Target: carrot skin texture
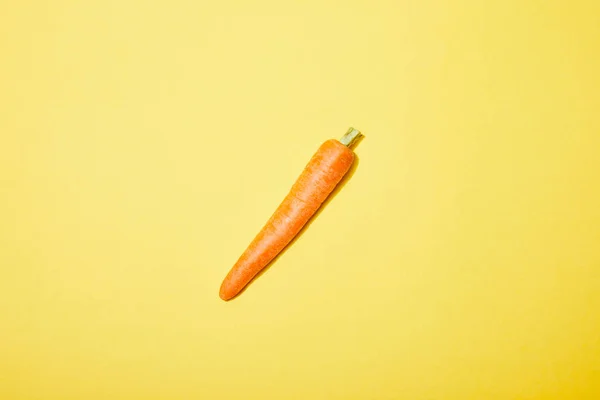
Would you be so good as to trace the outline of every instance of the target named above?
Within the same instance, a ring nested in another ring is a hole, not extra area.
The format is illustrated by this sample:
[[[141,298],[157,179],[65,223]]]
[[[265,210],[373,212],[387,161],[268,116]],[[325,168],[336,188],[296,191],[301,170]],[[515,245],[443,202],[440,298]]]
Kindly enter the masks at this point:
[[[228,300],[234,297],[288,245],[310,219],[333,190],[350,168],[354,160],[354,152],[336,140],[332,139],[323,143],[311,159],[285,198],[227,275],[220,288],[219,295],[223,300]]]

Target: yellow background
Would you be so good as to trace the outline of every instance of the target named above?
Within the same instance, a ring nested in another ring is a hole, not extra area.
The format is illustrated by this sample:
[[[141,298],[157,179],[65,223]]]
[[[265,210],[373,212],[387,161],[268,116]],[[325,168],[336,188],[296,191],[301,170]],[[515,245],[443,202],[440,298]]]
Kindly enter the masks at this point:
[[[0,399],[600,399],[600,56],[600,4],[596,1],[286,1],[2,1],[0,13]],[[283,197],[321,141],[342,135],[352,125],[367,135],[355,150],[361,160],[353,176],[294,245],[240,297],[226,304],[217,295],[222,278]]]

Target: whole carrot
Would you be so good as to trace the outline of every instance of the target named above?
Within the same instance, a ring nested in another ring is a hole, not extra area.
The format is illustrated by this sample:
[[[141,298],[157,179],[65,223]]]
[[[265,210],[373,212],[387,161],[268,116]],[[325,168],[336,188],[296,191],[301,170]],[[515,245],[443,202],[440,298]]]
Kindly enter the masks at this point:
[[[219,295],[224,300],[228,300],[234,297],[263,269],[283,250],[309,220],[351,167],[355,157],[354,152],[349,148],[362,135],[358,130],[351,128],[339,141],[332,139],[323,143],[311,159],[300,176],[292,187],[289,193],[265,225],[231,269],[221,285]]]

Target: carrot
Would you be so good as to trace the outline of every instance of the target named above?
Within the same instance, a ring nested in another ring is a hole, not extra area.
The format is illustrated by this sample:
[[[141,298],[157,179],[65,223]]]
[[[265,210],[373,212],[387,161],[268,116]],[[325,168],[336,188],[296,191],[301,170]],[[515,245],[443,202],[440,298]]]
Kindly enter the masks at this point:
[[[358,130],[350,128],[340,141],[332,139],[323,143],[311,159],[285,198],[265,225],[231,269],[221,285],[219,295],[224,300],[228,300],[234,297],[287,246],[319,208],[350,168],[355,158],[354,152],[349,148],[362,135]]]

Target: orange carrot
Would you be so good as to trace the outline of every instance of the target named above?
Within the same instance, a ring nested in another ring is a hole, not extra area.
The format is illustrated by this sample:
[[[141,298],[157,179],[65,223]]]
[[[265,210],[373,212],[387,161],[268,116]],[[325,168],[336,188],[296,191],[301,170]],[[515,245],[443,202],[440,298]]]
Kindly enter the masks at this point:
[[[354,152],[349,148],[362,135],[358,130],[350,128],[344,137],[339,141],[332,139],[323,143],[304,169],[286,197],[268,221],[226,276],[220,288],[219,296],[224,300],[228,300],[234,297],[263,269],[283,250],[309,220],[351,167],[355,157]]]

